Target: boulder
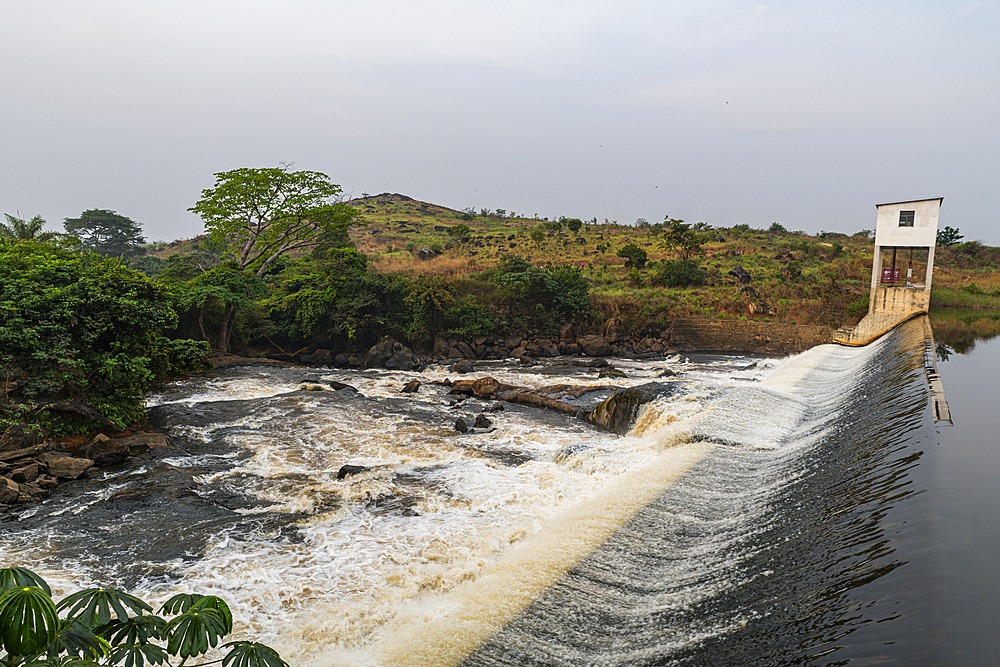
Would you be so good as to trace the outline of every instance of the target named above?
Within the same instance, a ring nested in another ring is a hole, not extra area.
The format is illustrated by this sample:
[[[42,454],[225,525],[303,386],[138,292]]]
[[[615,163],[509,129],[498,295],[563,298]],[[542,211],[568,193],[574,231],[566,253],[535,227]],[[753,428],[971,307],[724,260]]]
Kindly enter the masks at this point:
[[[600,357],[609,356],[612,352],[611,344],[604,336],[596,335],[590,335],[578,340],[581,349],[586,355],[594,357]]]
[[[393,370],[416,370],[420,365],[419,361],[410,348],[403,345],[390,337],[385,337],[369,349],[363,360],[362,365],[366,368],[378,368],[382,367]]]
[[[170,439],[166,434],[157,432],[143,432],[115,439],[121,444],[125,445],[131,452],[136,453],[157,452],[164,456],[173,455],[179,452],[183,452],[182,449],[173,445]]]
[[[432,259],[438,256],[436,252],[427,247],[423,247],[417,251],[416,255],[418,259],[423,260],[427,260]]]
[[[476,417],[475,422],[475,427],[480,428],[490,428],[494,423],[482,413],[478,413]]]
[[[412,380],[407,382],[401,390],[401,393],[415,393],[419,390],[420,382],[416,380]]]
[[[0,437],[0,452],[10,451],[24,449],[39,445],[44,441],[46,434],[40,426],[25,424],[14,424],[6,429]]]
[[[328,381],[327,384],[335,391],[347,390],[349,392],[353,392],[357,393],[358,390],[354,387],[348,384],[337,381]]]
[[[102,434],[98,434],[87,446],[85,452],[85,456],[89,459],[93,460],[96,465],[109,465],[121,462],[127,459],[129,455],[129,447],[117,440],[114,440]]]
[[[745,269],[739,265],[726,274],[736,278],[741,284],[748,284],[751,280],[751,274]]]
[[[600,369],[599,374],[599,378],[624,378],[628,376],[622,371],[610,365]]]
[[[625,434],[632,428],[641,406],[657,397],[669,394],[676,390],[678,384],[656,383],[649,383],[639,386],[620,390],[600,403],[595,409],[582,416],[589,422],[606,428],[619,434]]]
[[[460,417],[456,421],[453,429],[461,433],[467,433],[469,429],[468,425],[464,419]]]
[[[335,361],[335,356],[330,350],[318,349],[313,352],[300,355],[299,360],[302,363],[312,365],[329,365]]]
[[[4,504],[7,505],[16,503],[19,499],[20,493],[19,485],[11,479],[5,478],[0,478],[0,504]]]
[[[12,480],[21,484],[34,482],[39,477],[40,471],[40,467],[37,463],[33,462],[29,464],[18,468],[11,471],[10,476]]]
[[[344,465],[338,470],[337,479],[343,479],[346,477],[356,475],[370,470],[371,469],[365,466],[349,465]]]
[[[52,453],[46,453],[40,457],[40,463],[45,466],[49,473],[53,476],[60,479],[77,479],[87,471],[90,467],[94,465],[94,461],[86,458],[80,458]]]
[[[462,360],[455,363],[449,367],[449,371],[463,374],[472,372],[476,371],[472,363],[466,360]]]

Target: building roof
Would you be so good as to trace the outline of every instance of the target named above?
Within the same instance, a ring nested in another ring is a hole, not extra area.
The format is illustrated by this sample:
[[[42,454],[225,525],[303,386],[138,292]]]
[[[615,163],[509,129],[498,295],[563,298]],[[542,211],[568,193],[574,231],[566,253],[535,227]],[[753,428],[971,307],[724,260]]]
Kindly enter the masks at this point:
[[[900,204],[915,203],[927,201],[936,201],[943,202],[943,197],[938,197],[936,198],[928,198],[912,200],[908,200],[893,202],[889,202],[880,204],[876,204],[876,208],[883,206],[896,205]]]

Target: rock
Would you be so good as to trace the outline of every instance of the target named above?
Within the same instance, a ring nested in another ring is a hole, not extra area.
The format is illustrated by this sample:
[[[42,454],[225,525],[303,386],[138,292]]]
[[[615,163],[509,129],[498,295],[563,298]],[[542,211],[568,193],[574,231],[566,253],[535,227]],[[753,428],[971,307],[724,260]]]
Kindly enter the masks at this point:
[[[482,413],[478,413],[476,417],[475,422],[475,427],[480,428],[490,428],[494,423]]]
[[[128,436],[115,439],[120,443],[126,446],[133,453],[140,454],[148,452],[154,452],[163,456],[173,455],[179,452],[183,452],[182,449],[173,445],[170,439],[166,434],[157,432],[141,432]]]
[[[463,373],[463,374],[472,372],[476,371],[472,363],[466,360],[461,360],[449,367],[449,371],[452,372]]]
[[[506,410],[501,402],[498,401],[488,408],[489,412],[493,413]]]
[[[674,371],[669,369],[665,369],[656,376],[660,378],[669,377],[674,377],[678,374]]]
[[[541,356],[546,357],[557,357],[561,355],[558,349],[555,345],[548,345],[550,346],[543,347],[540,353]]]
[[[569,343],[574,340],[573,331],[573,326],[571,323],[567,323],[560,328],[559,333],[559,338],[561,342]]]
[[[335,391],[348,390],[346,391],[358,393],[358,390],[356,388],[348,384],[336,381],[328,381],[327,384]]]
[[[370,468],[365,466],[349,465],[343,465],[339,470],[337,476],[337,480],[343,479],[346,477],[356,475],[370,470]]]
[[[366,368],[377,368],[382,367],[392,370],[404,370],[409,371],[418,369],[420,365],[419,361],[410,348],[403,345],[390,337],[385,337],[369,349],[363,360],[362,365]]]
[[[422,247],[416,254],[417,258],[421,260],[427,260],[432,259],[438,256],[438,253],[435,252],[427,247]]]
[[[467,433],[469,429],[468,425],[463,418],[459,417],[456,421],[453,429],[461,433]]]
[[[619,318],[613,317],[608,320],[604,326],[604,337],[610,342],[615,342],[620,340],[624,337],[625,329],[623,321]],[[591,355],[594,356],[604,356],[602,355]]]
[[[738,265],[738,266],[726,273],[730,275],[736,278],[740,283],[745,284],[749,283],[751,280],[751,274],[745,269],[743,267]]]
[[[416,393],[420,386],[420,382],[416,380],[412,380],[407,382],[401,390],[401,393]]]
[[[40,426],[27,424],[14,424],[6,429],[0,437],[0,452],[19,450],[40,445],[45,439],[46,433]]]
[[[31,447],[4,452],[0,453],[0,462],[14,461],[39,454],[54,448],[52,443],[47,441]]]
[[[319,384],[303,383],[298,386],[296,390],[305,391],[327,391],[327,387]]]
[[[624,378],[628,376],[622,371],[612,366],[606,366],[608,367],[601,368],[599,372],[599,378],[605,378],[609,377],[618,378]]]
[[[34,482],[39,477],[40,471],[40,467],[37,463],[33,462],[32,463],[14,470],[10,473],[10,478],[17,483],[21,484]]]
[[[18,500],[20,495],[19,485],[11,479],[5,478],[0,478],[0,504],[13,504],[19,501]]]
[[[439,357],[447,356],[451,347],[447,340],[440,336],[435,336],[435,337],[432,349],[432,354]]]
[[[602,358],[595,358],[587,360],[573,360],[574,365],[583,367],[594,368],[603,368],[609,366],[609,362]]]
[[[298,360],[302,363],[312,365],[330,365],[335,359],[333,354],[331,351],[323,349],[318,349],[313,352],[300,355]]]
[[[50,453],[46,453],[40,457],[40,463],[45,466],[49,473],[53,476],[60,479],[76,479],[86,472],[90,467],[94,465],[94,460]]]
[[[660,396],[669,394],[676,390],[677,383],[648,383],[636,387],[620,390],[602,402],[592,411],[584,415],[584,419],[596,425],[602,426],[619,434],[625,434],[632,428],[639,410],[640,406]]]
[[[129,447],[117,440],[113,440],[102,434],[98,434],[88,445],[85,451],[86,458],[93,460],[96,465],[109,465],[121,462],[127,459],[129,455]]]
[[[515,358],[523,358],[527,356],[527,351],[526,347],[522,346],[518,346],[511,352],[511,356]]]
[[[581,349],[586,355],[594,357],[602,357],[610,355],[613,351],[610,343],[605,337],[597,335],[590,335],[578,340]]]

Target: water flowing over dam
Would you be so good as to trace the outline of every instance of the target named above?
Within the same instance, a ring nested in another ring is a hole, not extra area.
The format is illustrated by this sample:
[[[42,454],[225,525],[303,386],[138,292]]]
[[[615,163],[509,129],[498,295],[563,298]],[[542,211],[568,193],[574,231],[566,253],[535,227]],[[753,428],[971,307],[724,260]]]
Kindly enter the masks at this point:
[[[859,659],[935,664],[939,641],[928,525],[923,460],[936,440],[925,369],[926,330],[912,321],[865,349],[825,345],[781,360],[703,354],[655,361],[615,361],[629,376],[617,386],[635,386],[673,370],[677,390],[644,406],[631,433],[619,438],[568,415],[512,404],[488,416],[494,423],[462,434],[451,428],[456,418],[491,406],[474,398],[449,406],[444,367],[416,373],[251,367],[177,383],[151,400],[151,419],[171,435],[176,446],[62,488],[52,499],[24,511],[0,533],[0,559],[33,568],[63,590],[82,585],[120,586],[157,600],[182,591],[213,593],[229,599],[242,634],[275,646],[292,665],[712,665],[841,664]],[[591,371],[558,360],[533,368],[484,363],[476,373],[523,386],[600,384]],[[309,391],[309,385],[343,381],[358,390]],[[415,395],[400,394],[401,386],[415,377],[425,384]],[[356,474],[337,476],[344,464],[361,466]]]

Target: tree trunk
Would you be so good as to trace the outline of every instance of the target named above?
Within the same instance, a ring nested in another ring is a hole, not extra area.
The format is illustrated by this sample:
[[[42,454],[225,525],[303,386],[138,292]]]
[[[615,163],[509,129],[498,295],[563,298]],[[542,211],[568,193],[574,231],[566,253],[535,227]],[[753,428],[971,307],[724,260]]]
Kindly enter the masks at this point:
[[[227,353],[232,331],[232,326],[237,310],[235,304],[227,303],[225,306],[220,327],[218,338],[216,342],[217,350],[223,353]]]

